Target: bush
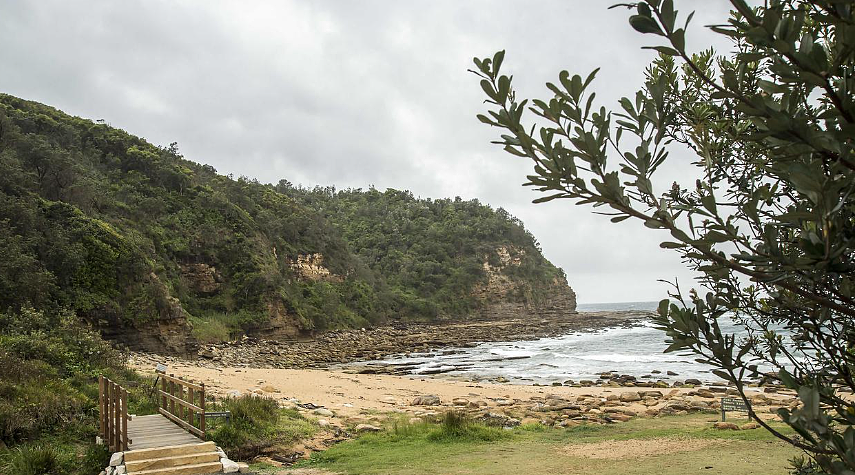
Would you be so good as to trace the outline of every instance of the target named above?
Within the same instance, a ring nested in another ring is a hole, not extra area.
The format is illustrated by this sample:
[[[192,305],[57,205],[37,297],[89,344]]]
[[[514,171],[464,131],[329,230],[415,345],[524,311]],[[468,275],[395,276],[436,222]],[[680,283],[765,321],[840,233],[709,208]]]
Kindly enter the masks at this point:
[[[440,442],[469,441],[493,441],[508,437],[502,428],[489,427],[479,423],[470,420],[466,414],[454,411],[450,411],[445,413],[440,423],[438,428],[428,434],[428,440]]]
[[[61,465],[58,452],[49,446],[32,445],[34,446],[21,446],[11,451],[6,461],[2,464],[3,475],[47,475],[64,473],[61,470]]]
[[[254,457],[260,454],[262,450],[275,444],[277,437],[277,428],[280,416],[280,411],[275,400],[252,395],[246,395],[241,397],[226,399],[216,406],[218,410],[231,411],[231,418],[229,422],[217,422],[213,429],[208,432],[208,439],[214,441],[228,453],[233,458],[244,460]]]

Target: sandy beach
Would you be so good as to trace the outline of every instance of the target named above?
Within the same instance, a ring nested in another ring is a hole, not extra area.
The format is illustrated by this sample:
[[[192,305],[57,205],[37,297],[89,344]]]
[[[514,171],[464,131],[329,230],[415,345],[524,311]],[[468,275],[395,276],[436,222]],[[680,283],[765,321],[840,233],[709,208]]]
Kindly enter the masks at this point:
[[[651,388],[594,386],[590,387],[538,386],[461,381],[444,378],[418,378],[391,375],[353,374],[340,371],[301,369],[206,367],[189,364],[172,363],[168,370],[171,374],[199,382],[204,382],[209,393],[218,398],[253,393],[277,399],[283,405],[308,403],[330,410],[339,418],[348,418],[381,413],[405,413],[418,415],[427,411],[441,411],[450,407],[461,406],[516,415],[520,417],[537,412],[548,412],[537,407],[545,401],[563,400],[583,404],[582,413],[606,413],[601,406],[620,408],[622,415],[655,415],[670,403],[678,401],[684,404],[676,410],[704,409],[713,413],[720,396],[724,396],[724,388],[716,388],[719,392],[711,393],[708,389],[686,388]],[[791,396],[782,394],[764,394],[760,389],[756,394],[758,405],[785,405],[792,400]],[[154,374],[154,362],[150,357],[136,356],[131,359],[131,366],[144,373]],[[436,395],[441,402],[434,405],[413,405],[417,396]]]

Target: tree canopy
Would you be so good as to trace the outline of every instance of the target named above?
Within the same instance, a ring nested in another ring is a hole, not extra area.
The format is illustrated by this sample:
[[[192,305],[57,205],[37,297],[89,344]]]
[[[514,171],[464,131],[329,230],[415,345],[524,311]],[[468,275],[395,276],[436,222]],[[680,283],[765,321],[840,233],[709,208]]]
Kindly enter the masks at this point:
[[[478,120],[506,131],[497,142],[509,153],[533,161],[534,171],[527,184],[547,194],[535,201],[567,199],[597,207],[616,222],[632,218],[671,235],[660,247],[674,250],[699,275],[697,288],[684,292],[675,281],[671,299],[661,302],[656,323],[667,335],[669,351],[687,352],[716,368],[715,374],[735,385],[747,405],[745,380],[772,369],[774,379],[799,392],[800,406],[780,409],[779,416],[799,434],[792,438],[776,432],[751,410],[750,415],[764,427],[805,452],[810,459],[798,469],[837,474],[855,472],[855,401],[846,395],[855,391],[855,254],[855,149],[855,21],[852,1],[772,0],[757,8],[735,0],[730,17],[709,28],[732,41],[729,52],[688,52],[685,37],[693,14],[681,15],[671,0],[648,0],[618,5],[631,9],[630,27],[656,40],[649,47],[659,55],[645,71],[645,82],[634,96],[621,99],[615,111],[598,105],[591,89],[597,70],[583,76],[562,71],[544,99],[523,100],[515,94],[512,77],[501,73],[505,52],[473,60],[491,109]],[[694,155],[698,176],[663,187],[657,180],[673,154],[687,151]],[[746,329],[745,337],[722,333],[718,321],[732,317]]]

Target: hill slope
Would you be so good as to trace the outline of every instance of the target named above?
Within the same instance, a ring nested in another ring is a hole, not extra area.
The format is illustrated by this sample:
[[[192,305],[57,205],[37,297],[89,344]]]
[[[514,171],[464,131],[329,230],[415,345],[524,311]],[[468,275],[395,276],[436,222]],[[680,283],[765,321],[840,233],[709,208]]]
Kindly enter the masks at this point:
[[[224,333],[254,332],[273,337],[294,337],[322,329],[372,325],[393,318],[411,319],[462,318],[480,314],[489,316],[496,309],[523,311],[558,304],[560,311],[573,311],[576,302],[562,272],[543,258],[533,237],[511,216],[473,201],[416,199],[408,192],[305,190],[218,175],[212,167],[185,160],[174,145],[162,148],[107,125],[67,115],[51,107],[0,94],[0,238],[7,250],[0,255],[0,308],[68,309],[95,325],[106,336],[137,348],[167,352],[193,352],[198,329],[219,325]]]

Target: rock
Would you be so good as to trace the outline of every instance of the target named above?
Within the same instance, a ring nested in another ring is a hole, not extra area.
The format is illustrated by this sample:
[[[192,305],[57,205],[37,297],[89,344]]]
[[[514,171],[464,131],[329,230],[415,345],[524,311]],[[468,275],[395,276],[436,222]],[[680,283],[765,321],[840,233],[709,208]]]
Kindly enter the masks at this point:
[[[240,466],[235,462],[227,458],[221,460],[223,467],[223,473],[236,473],[240,471]]]
[[[740,426],[740,430],[749,430],[756,429],[760,427],[758,423],[754,422],[749,422]]]
[[[655,390],[647,390],[645,391],[638,391],[638,394],[642,397],[649,397],[653,398],[660,399],[663,397],[663,393],[661,391]]]
[[[675,372],[668,370],[667,372],[666,370],[666,375],[671,376],[678,376],[679,374]]]
[[[699,389],[694,393],[698,396],[704,398],[713,399],[711,398],[716,398],[716,394],[711,391],[704,389]]]
[[[261,387],[261,390],[267,393],[273,393],[278,392],[280,391],[273,386],[270,385],[266,385]]]
[[[248,464],[242,462],[238,462],[239,472],[240,473],[251,473]]]
[[[465,406],[469,405],[469,401],[467,399],[463,398],[455,398],[452,400],[452,404],[456,406]]]
[[[357,433],[373,432],[377,432],[382,431],[382,428],[373,425],[367,424],[358,424],[355,429]]]
[[[126,467],[124,465],[120,465],[115,467],[114,471],[114,475],[123,475],[127,473]]]
[[[502,414],[490,412],[488,412],[476,418],[476,419],[490,426],[511,427],[520,425],[520,421],[518,420]]]
[[[628,392],[621,393],[620,397],[620,401],[623,402],[632,402],[639,401],[641,400],[641,396],[637,392],[632,391]]]
[[[689,378],[684,381],[684,384],[689,385],[693,385],[698,386],[702,385],[702,382],[698,379],[693,378]]]
[[[419,417],[413,417],[409,419],[409,423],[412,424],[421,424],[423,421],[423,419]]]
[[[622,422],[626,422],[632,419],[632,417],[628,415],[622,414],[609,414],[607,417],[613,420]]]
[[[434,395],[424,395],[416,397],[412,402],[411,405],[416,406],[437,406],[441,404],[441,401],[439,397]]]
[[[330,422],[325,419],[319,419],[317,422],[318,425],[323,428],[327,428],[331,426]]]
[[[313,414],[322,416],[327,417],[334,417],[334,413],[328,409],[322,408],[318,408],[313,411]]]
[[[716,429],[723,430],[739,430],[739,428],[735,423],[727,422],[717,422],[712,426]]]
[[[123,452],[116,452],[111,455],[110,459],[109,464],[111,467],[115,467],[123,464]]]

